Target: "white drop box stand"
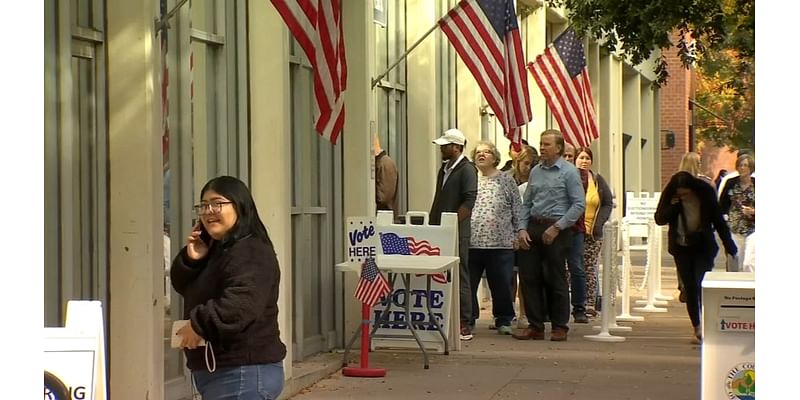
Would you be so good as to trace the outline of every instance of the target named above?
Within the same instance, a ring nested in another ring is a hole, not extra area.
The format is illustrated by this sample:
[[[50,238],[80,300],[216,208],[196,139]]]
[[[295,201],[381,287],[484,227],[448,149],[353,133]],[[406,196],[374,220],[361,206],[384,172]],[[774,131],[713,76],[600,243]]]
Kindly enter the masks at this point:
[[[748,388],[750,380],[754,384],[755,338],[755,274],[747,272],[707,272],[703,280],[702,287],[703,344],[702,349],[702,400],[709,400],[739,398],[748,398],[746,389],[743,393],[741,388]]]

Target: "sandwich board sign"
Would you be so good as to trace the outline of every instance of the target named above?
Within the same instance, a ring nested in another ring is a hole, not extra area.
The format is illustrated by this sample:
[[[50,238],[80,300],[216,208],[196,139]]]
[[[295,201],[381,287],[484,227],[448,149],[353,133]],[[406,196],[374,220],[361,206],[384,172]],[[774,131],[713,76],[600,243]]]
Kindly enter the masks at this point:
[[[102,307],[100,301],[69,301],[67,308],[67,321],[65,327],[57,327],[45,328],[44,353],[45,371],[50,373],[52,378],[58,380],[57,385],[62,384],[69,397],[65,399],[61,399],[55,388],[45,387],[44,399],[49,400],[106,400],[105,351]]]

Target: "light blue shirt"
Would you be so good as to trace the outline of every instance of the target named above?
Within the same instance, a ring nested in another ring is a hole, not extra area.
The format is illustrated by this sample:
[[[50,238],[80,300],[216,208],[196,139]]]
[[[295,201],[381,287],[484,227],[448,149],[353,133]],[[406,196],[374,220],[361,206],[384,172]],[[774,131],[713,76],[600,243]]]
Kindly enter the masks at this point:
[[[523,196],[522,217],[518,226],[519,231],[526,229],[530,217],[558,220],[555,224],[560,231],[573,226],[585,211],[585,194],[578,170],[575,166],[560,157],[552,166],[546,166],[542,163],[535,166],[529,176],[529,183]]]

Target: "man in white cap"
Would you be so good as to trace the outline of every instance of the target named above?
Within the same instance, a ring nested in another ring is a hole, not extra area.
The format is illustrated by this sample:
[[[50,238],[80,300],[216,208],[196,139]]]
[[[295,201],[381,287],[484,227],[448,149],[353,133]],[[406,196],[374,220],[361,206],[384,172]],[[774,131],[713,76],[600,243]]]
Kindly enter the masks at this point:
[[[469,323],[472,317],[472,306],[468,264],[471,212],[477,196],[477,170],[473,163],[465,157],[463,153],[466,145],[466,139],[463,133],[457,129],[450,129],[432,143],[439,145],[442,153],[442,165],[438,173],[436,190],[430,213],[430,223],[436,225],[440,224],[442,212],[454,212],[458,214],[459,227],[458,232],[459,236],[460,278],[459,297],[460,311],[459,316],[461,325],[460,334],[461,340],[471,340],[473,337]]]

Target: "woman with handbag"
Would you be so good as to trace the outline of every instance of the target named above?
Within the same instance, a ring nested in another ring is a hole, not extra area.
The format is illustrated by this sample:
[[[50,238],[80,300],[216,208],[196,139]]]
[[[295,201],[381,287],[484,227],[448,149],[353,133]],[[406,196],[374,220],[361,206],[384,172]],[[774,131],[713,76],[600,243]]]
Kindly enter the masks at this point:
[[[722,216],[714,188],[702,180],[685,171],[681,171],[672,176],[662,193],[654,217],[657,225],[669,225],[668,242],[668,251],[674,258],[678,273],[682,279],[686,296],[686,306],[694,331],[694,343],[698,344],[702,342],[702,333],[700,316],[701,304],[701,285],[704,274],[713,268],[715,258],[719,249],[714,236],[715,229],[720,238],[728,255],[736,255],[738,250],[731,236],[731,232]]]
[[[185,246],[173,261],[170,272],[173,288],[184,297],[184,316],[189,322],[175,334],[179,337],[179,347],[183,348],[197,389],[205,400],[228,399],[276,399],[282,391],[284,382],[283,360],[286,354],[286,348],[279,336],[277,301],[280,277],[280,271],[273,245],[259,216],[253,199],[246,185],[237,178],[222,176],[210,180],[201,190],[201,202],[194,207],[199,219]]]

